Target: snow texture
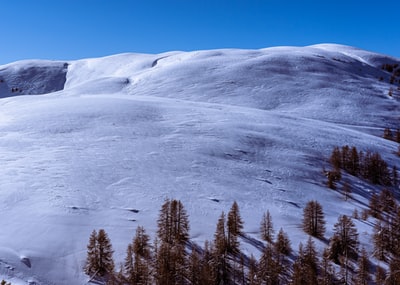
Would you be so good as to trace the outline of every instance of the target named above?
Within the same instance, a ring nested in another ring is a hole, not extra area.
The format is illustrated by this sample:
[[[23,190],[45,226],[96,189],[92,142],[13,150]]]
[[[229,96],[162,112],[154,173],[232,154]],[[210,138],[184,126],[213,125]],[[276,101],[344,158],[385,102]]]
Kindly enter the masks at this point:
[[[241,240],[243,252],[259,254],[254,240],[259,239],[259,225],[263,213],[269,208],[277,231],[281,227],[288,232],[294,248],[308,237],[300,228],[303,208],[309,200],[315,199],[322,203],[328,222],[326,236],[331,236],[333,225],[340,214],[350,215],[356,207],[360,211],[365,208],[370,191],[378,189],[357,178],[344,175],[355,187],[353,199],[345,202],[340,194],[326,188],[322,169],[329,166],[327,160],[334,146],[354,145],[361,150],[378,151],[390,165],[400,166],[395,154],[398,145],[381,137],[385,127],[398,128],[399,92],[395,88],[393,96],[388,96],[390,74],[381,69],[383,63],[400,63],[398,59],[345,46],[325,44],[306,47],[279,47],[256,50],[238,50],[232,49],[154,54],[126,54],[67,62],[31,60],[0,66],[0,203],[2,210],[0,245],[0,278],[6,278],[14,284],[84,284],[89,280],[82,270],[89,236],[92,230],[104,228],[111,238],[117,263],[122,262],[127,244],[131,241],[137,226],[142,224],[153,237],[160,208],[165,198],[181,199],[190,217],[192,241],[202,245],[206,239],[212,239],[218,217],[222,211],[227,212],[234,201],[238,202],[248,239]],[[362,243],[369,249],[371,225],[357,222]],[[316,241],[319,248],[325,245],[320,241]]]

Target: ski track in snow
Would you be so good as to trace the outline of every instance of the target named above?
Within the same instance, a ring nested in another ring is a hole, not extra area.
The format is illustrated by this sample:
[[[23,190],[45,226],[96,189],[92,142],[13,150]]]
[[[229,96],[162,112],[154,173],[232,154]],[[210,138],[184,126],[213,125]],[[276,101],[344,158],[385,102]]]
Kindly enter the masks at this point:
[[[329,166],[327,160],[334,145],[354,145],[361,150],[379,151],[388,163],[400,167],[395,155],[397,144],[382,139],[383,127],[398,127],[399,93],[388,98],[389,83],[377,81],[380,76],[389,76],[379,68],[384,63],[397,61],[393,58],[339,45],[316,45],[302,48],[281,47],[258,50],[219,50],[188,52],[173,52],[156,55],[128,54],[69,62],[25,61],[0,67],[0,161],[0,204],[3,208],[1,225],[4,234],[0,236],[0,278],[6,278],[14,284],[25,284],[29,280],[42,284],[84,284],[88,278],[82,272],[88,238],[92,230],[103,228],[108,232],[113,244],[117,264],[123,260],[126,246],[131,240],[138,225],[143,225],[148,233],[154,237],[159,209],[165,198],[181,199],[190,217],[192,241],[202,245],[206,239],[212,239],[218,217],[222,211],[227,212],[234,200],[238,201],[247,237],[242,243],[243,252],[258,255],[259,223],[264,212],[270,210],[276,231],[281,227],[288,232],[294,248],[308,237],[300,229],[303,206],[313,198],[323,203],[328,223],[326,236],[331,236],[332,226],[340,214],[351,214],[354,208],[362,209],[372,188],[354,177],[344,177],[358,185],[357,202],[343,202],[341,196],[325,187],[321,168]],[[22,85],[20,95],[10,91],[11,84]],[[372,231],[370,227],[357,222],[360,232]],[[360,241],[368,247],[368,235]],[[325,245],[317,240],[319,248]]]

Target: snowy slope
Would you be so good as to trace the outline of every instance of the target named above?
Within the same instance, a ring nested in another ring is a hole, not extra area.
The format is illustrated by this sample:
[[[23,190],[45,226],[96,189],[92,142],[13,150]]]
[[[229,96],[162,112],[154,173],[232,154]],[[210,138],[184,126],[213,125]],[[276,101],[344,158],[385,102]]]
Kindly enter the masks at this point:
[[[348,176],[358,187],[355,194],[358,201],[343,202],[339,194],[325,188],[322,168],[328,166],[327,160],[334,145],[355,145],[358,149],[378,151],[389,164],[400,166],[394,154],[397,144],[380,138],[384,127],[398,127],[399,91],[388,97],[390,74],[381,69],[382,64],[400,62],[396,59],[345,46],[327,44],[307,47],[280,47],[257,50],[219,50],[188,52],[173,52],[156,55],[126,54],[67,62],[27,61],[0,66],[0,160],[0,205],[2,209],[0,244],[0,275],[35,281],[39,284],[84,284],[87,278],[82,272],[88,238],[93,229],[104,228],[110,235],[118,263],[123,260],[126,245],[130,242],[138,225],[143,225],[152,236],[155,232],[158,211],[165,198],[181,199],[190,216],[192,240],[201,244],[207,239],[212,239],[217,219],[222,211],[228,211],[234,199],[238,202],[248,235],[258,239],[259,222],[264,211],[271,210],[276,230],[283,227],[290,235],[294,248],[308,237],[300,229],[303,207],[311,198],[322,202],[329,223],[333,224],[340,214],[351,214],[354,208],[362,209],[371,189],[369,184]],[[243,251],[257,255],[257,249],[243,241]],[[362,240],[368,247],[369,235],[362,235]],[[21,87],[21,93],[11,92],[13,87]],[[360,223],[362,231],[372,230]],[[328,226],[327,236],[331,235],[332,226]]]

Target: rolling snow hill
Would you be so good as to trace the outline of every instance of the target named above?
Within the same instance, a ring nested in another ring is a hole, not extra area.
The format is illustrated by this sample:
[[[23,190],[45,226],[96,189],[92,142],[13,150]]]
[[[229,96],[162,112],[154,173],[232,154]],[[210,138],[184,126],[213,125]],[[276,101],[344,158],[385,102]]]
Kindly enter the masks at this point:
[[[370,191],[379,188],[357,178],[345,177],[355,185],[354,199],[344,202],[340,194],[326,188],[322,168],[329,167],[328,158],[334,146],[354,145],[361,150],[378,151],[387,162],[400,168],[396,143],[382,138],[383,128],[399,128],[400,98],[399,83],[389,84],[391,73],[381,68],[383,64],[400,64],[400,60],[351,47],[329,44],[304,47],[280,47],[257,50],[217,50],[186,52],[172,52],[154,55],[142,54],[122,54],[101,58],[72,61],[23,61],[0,66],[0,204],[2,211],[0,245],[0,275],[16,284],[34,280],[37,284],[84,284],[88,279],[82,271],[88,238],[93,229],[105,228],[111,238],[117,263],[123,261],[126,246],[131,240],[138,225],[142,225],[154,237],[159,208],[166,198],[180,199],[188,212],[191,225],[191,240],[202,245],[206,239],[212,239],[218,217],[222,211],[227,212],[234,200],[238,201],[247,235],[259,239],[259,224],[263,213],[269,208],[276,229],[282,227],[288,232],[294,248],[307,237],[300,227],[304,205],[312,198],[322,202],[328,223],[326,236],[330,236],[338,216],[365,208]],[[362,243],[369,248],[371,227],[356,221]],[[242,241],[242,248],[247,253],[259,254],[252,245]]]

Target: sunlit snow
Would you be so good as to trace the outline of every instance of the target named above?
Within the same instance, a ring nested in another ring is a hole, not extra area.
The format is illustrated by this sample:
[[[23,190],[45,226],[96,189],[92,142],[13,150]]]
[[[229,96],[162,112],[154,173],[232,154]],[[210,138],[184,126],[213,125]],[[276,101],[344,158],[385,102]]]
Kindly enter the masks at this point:
[[[329,168],[328,158],[334,146],[354,145],[361,150],[378,151],[391,166],[400,165],[395,155],[397,144],[381,137],[385,127],[398,128],[400,90],[388,97],[390,75],[381,69],[382,63],[394,63],[400,60],[350,47],[326,44],[306,47],[280,47],[257,50],[217,50],[186,52],[171,52],[157,55],[139,54],[122,54],[102,58],[71,61],[26,61],[0,66],[0,188],[1,225],[0,246],[0,275],[16,284],[32,281],[42,284],[84,284],[88,279],[82,269],[86,255],[86,247],[91,230],[104,228],[111,238],[117,264],[123,261],[127,244],[131,241],[137,226],[142,225],[154,237],[159,209],[165,198],[180,199],[187,210],[190,218],[192,240],[200,245],[213,238],[217,220],[222,211],[227,212],[235,199],[238,203],[247,235],[259,239],[259,225],[263,212],[270,210],[276,230],[282,227],[288,232],[294,248],[308,237],[300,227],[304,205],[313,198],[322,203],[328,222],[326,237],[332,236],[332,226],[340,214],[351,214],[355,208],[364,209],[371,187],[366,182],[350,176],[345,178],[356,184],[355,199],[345,202],[339,193],[326,188],[322,168]],[[256,248],[242,240],[242,250],[258,255]],[[370,226],[357,221],[360,233],[371,231]],[[369,248],[369,235],[361,234],[360,239]]]

